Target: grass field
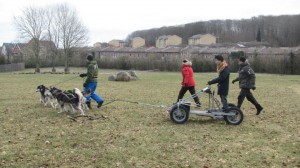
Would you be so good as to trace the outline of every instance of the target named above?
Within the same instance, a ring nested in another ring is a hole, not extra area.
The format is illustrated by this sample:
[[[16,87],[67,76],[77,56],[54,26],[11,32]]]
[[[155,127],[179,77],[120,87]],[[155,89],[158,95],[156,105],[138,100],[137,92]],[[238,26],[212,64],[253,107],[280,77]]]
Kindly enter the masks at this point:
[[[265,109],[260,116],[256,116],[255,108],[246,100],[243,107],[245,117],[243,123],[238,126],[226,125],[224,121],[202,117],[192,116],[186,124],[180,125],[173,124],[170,119],[163,110],[119,102],[107,106],[100,110],[94,108],[86,114],[107,117],[91,121],[84,118],[78,118],[76,123],[69,119],[67,113],[59,114],[49,107],[43,107],[39,102],[39,94],[34,91],[38,84],[52,85],[75,75],[31,75],[7,73],[0,73],[0,167],[152,167],[281,167],[300,167],[300,76],[286,76],[257,74],[257,89],[254,94]],[[98,92],[105,98],[116,98],[155,104],[170,104],[175,101],[180,87],[181,77],[180,73],[138,72],[141,80],[132,82],[109,82],[107,73],[114,72],[105,70],[100,77]],[[198,89],[203,88],[208,80],[214,77],[216,73],[200,73],[195,75]],[[63,89],[82,88],[82,79],[76,79],[57,86]],[[235,103],[239,92],[238,85],[230,85],[229,101]],[[84,69],[75,69],[76,72],[84,71]],[[232,74],[231,79],[236,75]]]

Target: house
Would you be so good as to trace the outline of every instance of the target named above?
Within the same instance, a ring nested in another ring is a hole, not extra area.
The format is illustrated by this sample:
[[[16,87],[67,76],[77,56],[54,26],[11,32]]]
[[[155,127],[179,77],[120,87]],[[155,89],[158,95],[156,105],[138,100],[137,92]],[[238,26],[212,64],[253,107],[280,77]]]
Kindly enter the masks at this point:
[[[209,34],[201,35],[203,34],[197,34],[199,35],[195,35],[189,38],[188,43],[190,45],[209,45],[216,44],[216,42],[217,38],[213,35]]]
[[[144,39],[140,37],[136,37],[132,39],[132,48],[138,48],[146,46],[145,45],[145,39]]]
[[[121,40],[112,40],[108,43],[114,47],[126,47],[127,45],[127,43],[125,41]]]
[[[6,63],[11,63],[13,60],[13,49],[15,45],[14,43],[3,43],[1,53],[2,56],[3,54]]]
[[[47,59],[50,54],[51,56],[51,54],[55,49],[56,51],[56,47],[55,45],[52,41],[40,40],[39,43],[40,50],[39,53],[39,58],[42,59]],[[25,51],[22,52],[29,56],[34,56],[33,49],[34,41],[33,39],[29,41],[24,48]]]
[[[103,45],[99,42],[97,42],[93,44],[93,47],[96,48],[101,48],[102,46]]]
[[[156,40],[156,47],[159,48],[164,48],[170,46],[177,46],[182,44],[182,38],[176,35],[165,35],[158,37]]]
[[[93,47],[96,48],[104,48],[110,46],[108,45],[110,44],[106,43],[97,42],[93,44]]]
[[[52,41],[42,40],[40,40],[39,43],[39,49],[40,47],[39,54],[39,58],[41,62],[46,64],[51,63],[53,55],[53,52],[57,51],[57,49],[55,45]],[[35,59],[34,50],[33,51],[34,45],[34,41],[33,39],[24,45],[26,46],[21,47],[21,51],[23,55],[23,58],[25,62],[29,60],[33,60]]]
[[[24,53],[22,52],[25,50],[23,50],[26,45],[25,43],[16,43],[13,49],[13,62],[23,62]]]

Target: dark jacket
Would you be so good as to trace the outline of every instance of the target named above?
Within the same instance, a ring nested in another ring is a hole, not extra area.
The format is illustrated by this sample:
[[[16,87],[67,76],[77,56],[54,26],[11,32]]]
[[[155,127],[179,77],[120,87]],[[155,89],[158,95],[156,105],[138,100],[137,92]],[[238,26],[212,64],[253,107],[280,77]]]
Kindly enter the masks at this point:
[[[218,74],[220,75],[216,78],[208,82],[209,85],[213,84],[218,83],[218,94],[221,95],[227,96],[229,91],[229,85],[230,71],[229,67],[225,67],[223,71]]]
[[[245,63],[244,63],[240,65],[239,74],[239,76],[233,81],[239,81],[239,87],[242,89],[251,89],[255,88],[255,81],[256,77],[254,72],[250,65],[251,64]]]
[[[93,82],[97,82],[98,72],[98,66],[96,61],[94,60],[90,62],[89,62],[87,70],[87,76],[86,83]]]

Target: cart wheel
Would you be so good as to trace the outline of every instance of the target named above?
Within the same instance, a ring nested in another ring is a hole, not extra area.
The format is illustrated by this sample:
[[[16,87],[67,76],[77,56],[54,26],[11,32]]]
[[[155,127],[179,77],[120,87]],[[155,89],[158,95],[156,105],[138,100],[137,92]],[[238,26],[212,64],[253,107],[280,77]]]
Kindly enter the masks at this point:
[[[177,105],[173,107],[170,113],[170,117],[173,122],[177,124],[181,124],[185,123],[188,119],[189,115],[189,111],[184,106],[180,106],[178,107]]]
[[[227,124],[238,125],[243,121],[243,113],[239,108],[235,107],[230,107],[227,112],[230,113],[234,113],[235,115],[230,116],[228,115],[224,116],[224,118]]]
[[[232,103],[228,103],[228,106],[231,107],[236,107],[236,105]]]

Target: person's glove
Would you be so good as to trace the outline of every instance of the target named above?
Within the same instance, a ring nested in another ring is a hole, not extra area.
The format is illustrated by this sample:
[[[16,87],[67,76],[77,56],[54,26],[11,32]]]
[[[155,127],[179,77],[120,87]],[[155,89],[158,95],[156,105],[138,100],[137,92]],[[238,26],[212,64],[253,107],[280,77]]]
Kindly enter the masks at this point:
[[[252,90],[255,90],[256,88],[257,87],[253,87]]]
[[[207,85],[211,85],[211,81],[209,81],[208,80]]]
[[[85,73],[83,73],[79,75],[81,78],[82,76],[82,78],[87,76],[87,74]]]
[[[232,80],[232,84],[233,84],[237,81],[234,80]]]
[[[185,88],[189,88],[188,84],[186,83],[184,84]]]
[[[87,85],[87,83],[84,83],[83,85],[84,89]]]

